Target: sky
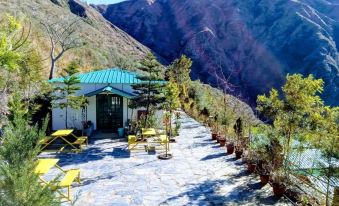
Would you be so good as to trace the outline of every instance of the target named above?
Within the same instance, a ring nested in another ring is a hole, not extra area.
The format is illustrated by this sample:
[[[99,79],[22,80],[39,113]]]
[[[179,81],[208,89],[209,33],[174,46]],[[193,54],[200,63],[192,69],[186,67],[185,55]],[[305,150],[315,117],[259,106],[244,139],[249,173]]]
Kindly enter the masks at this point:
[[[88,2],[86,3],[93,4],[111,4],[118,3],[123,1],[125,0],[84,0]]]

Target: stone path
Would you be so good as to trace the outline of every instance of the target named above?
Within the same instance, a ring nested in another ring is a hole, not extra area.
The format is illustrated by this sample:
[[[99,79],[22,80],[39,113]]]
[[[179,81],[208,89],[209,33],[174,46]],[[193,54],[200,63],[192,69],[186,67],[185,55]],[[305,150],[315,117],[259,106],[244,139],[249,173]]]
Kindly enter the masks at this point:
[[[174,156],[170,161],[158,160],[156,154],[148,154],[144,151],[129,153],[126,149],[127,143],[107,139],[94,141],[82,154],[69,154],[57,155],[42,153],[42,157],[55,157],[60,158],[60,165],[65,169],[80,168],[81,172],[82,186],[74,186],[73,193],[77,200],[75,205],[106,206],[145,205],[149,206],[158,205],[171,205],[175,206],[188,205],[288,205],[284,199],[278,200],[272,196],[272,190],[270,186],[260,187],[259,179],[254,175],[248,175],[244,166],[240,160],[235,160],[234,155],[226,155],[225,149],[210,139],[210,131],[192,119],[183,114],[181,119],[182,127],[177,143],[171,144],[171,151]]]

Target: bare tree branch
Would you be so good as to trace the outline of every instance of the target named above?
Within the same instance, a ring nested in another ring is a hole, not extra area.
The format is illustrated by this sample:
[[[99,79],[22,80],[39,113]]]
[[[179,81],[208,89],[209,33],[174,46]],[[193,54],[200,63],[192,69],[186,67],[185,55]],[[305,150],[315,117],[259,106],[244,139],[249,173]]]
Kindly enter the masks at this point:
[[[61,22],[63,21],[50,22],[52,21],[41,21],[41,23],[45,28],[47,34],[49,38],[50,47],[50,53],[49,57],[50,61],[50,72],[49,79],[52,79],[54,77],[55,69],[55,65],[58,60],[69,50],[83,46],[84,44],[78,36],[79,34],[77,31],[77,25],[80,19],[76,18],[74,20]],[[57,17],[52,19],[58,19]]]
[[[28,32],[25,36],[25,28],[22,29],[21,35],[20,37],[14,45],[12,50],[14,51],[21,47],[22,46],[26,43],[30,35],[31,31],[31,22],[29,22]]]

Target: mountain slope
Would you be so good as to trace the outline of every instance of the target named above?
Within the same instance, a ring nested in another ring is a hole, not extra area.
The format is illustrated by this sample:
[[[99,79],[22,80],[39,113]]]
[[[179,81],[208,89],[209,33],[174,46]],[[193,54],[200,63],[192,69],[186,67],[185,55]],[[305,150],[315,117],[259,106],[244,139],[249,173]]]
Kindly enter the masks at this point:
[[[43,62],[47,71],[49,67],[48,55],[50,50],[49,42],[46,34],[46,30],[40,22],[45,22],[49,20],[60,21],[61,23],[74,21],[74,19],[79,19],[76,24],[77,36],[86,45],[79,48],[67,51],[58,63],[59,69],[72,60],[78,60],[83,70],[99,69],[108,67],[119,66],[126,68],[133,68],[134,61],[143,57],[149,49],[144,46],[124,32],[109,22],[99,13],[91,7],[77,0],[10,0],[0,1],[0,13],[3,14],[7,13],[19,17],[24,17],[31,22],[32,32],[30,38],[37,47],[43,59],[48,59]],[[25,26],[28,27],[28,22]],[[46,70],[46,77],[48,73]]]
[[[328,104],[339,105],[339,57],[338,53],[339,43],[339,0],[231,0],[227,1],[223,0],[131,0],[113,5],[100,5],[95,7],[107,19],[153,50],[167,60],[171,61],[182,54],[186,54],[193,59],[194,63],[192,77],[197,78],[216,87],[222,87],[223,76],[229,79],[234,86],[231,92],[242,95],[244,99],[251,103],[255,102],[257,94],[268,92],[271,87],[279,87],[284,83],[286,73],[314,74],[318,78],[323,78],[325,82],[325,90],[323,96]]]

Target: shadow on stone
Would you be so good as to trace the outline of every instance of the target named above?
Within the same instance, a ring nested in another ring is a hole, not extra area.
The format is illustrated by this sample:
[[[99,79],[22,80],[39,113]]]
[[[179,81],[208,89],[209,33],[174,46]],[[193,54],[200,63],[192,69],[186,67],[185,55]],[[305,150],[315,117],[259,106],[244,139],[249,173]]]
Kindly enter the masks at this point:
[[[256,182],[258,183],[254,183],[248,184],[248,187],[255,190],[263,188],[262,187],[262,186],[260,182]]]
[[[205,156],[205,157],[200,160],[202,161],[211,160],[212,159],[219,158],[225,156],[225,155],[224,151],[223,153],[214,154]]]
[[[232,162],[237,160],[236,157],[233,157],[226,160],[228,162]]]
[[[115,158],[130,158],[131,155],[129,150],[125,148],[120,148],[114,147],[116,148],[113,148],[112,156]]]

